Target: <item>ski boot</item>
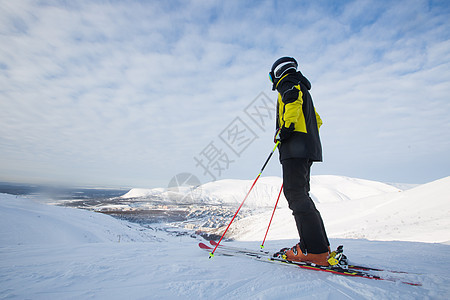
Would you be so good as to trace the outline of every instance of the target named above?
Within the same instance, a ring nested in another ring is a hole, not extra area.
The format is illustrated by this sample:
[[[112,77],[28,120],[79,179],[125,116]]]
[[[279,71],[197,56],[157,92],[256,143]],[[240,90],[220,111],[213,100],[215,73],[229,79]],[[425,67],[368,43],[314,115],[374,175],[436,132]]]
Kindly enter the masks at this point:
[[[278,252],[274,254],[274,257],[280,258],[287,261],[294,262],[298,262],[309,263],[313,265],[316,265],[325,267],[329,267],[328,258],[328,252],[318,254],[306,253],[305,255],[301,249],[299,244],[298,244],[291,248],[283,248]]]

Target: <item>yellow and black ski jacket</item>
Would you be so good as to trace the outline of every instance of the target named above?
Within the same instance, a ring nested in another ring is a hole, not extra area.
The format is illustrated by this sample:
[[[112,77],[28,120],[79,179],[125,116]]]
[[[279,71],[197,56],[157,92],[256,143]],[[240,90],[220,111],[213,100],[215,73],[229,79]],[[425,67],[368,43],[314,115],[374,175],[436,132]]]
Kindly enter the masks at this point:
[[[309,92],[311,85],[309,81],[299,72],[287,74],[278,81],[276,88],[278,92],[277,111],[277,130],[279,129],[290,132],[289,137],[281,142],[279,147],[280,159],[282,161],[289,158],[306,158],[312,161],[322,161],[322,148],[319,133],[319,129],[322,124],[322,121],[319,115],[315,110],[311,96]]]

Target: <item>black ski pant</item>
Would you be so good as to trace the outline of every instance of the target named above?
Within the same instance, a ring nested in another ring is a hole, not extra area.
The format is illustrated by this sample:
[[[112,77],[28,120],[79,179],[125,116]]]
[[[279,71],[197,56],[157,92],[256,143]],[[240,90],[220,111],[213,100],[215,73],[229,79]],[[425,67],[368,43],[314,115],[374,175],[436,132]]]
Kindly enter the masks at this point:
[[[316,254],[328,252],[329,243],[321,215],[309,195],[310,187],[310,169],[313,163],[307,159],[299,158],[291,158],[282,160],[283,178],[283,186],[284,194],[293,213],[300,238],[300,246],[303,252]]]

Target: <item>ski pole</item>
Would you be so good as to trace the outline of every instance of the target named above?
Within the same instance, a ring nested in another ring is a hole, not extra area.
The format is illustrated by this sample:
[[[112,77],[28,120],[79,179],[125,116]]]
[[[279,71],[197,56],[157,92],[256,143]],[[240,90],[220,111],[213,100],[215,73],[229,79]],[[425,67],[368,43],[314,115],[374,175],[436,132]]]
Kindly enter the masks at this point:
[[[262,243],[260,247],[261,247],[262,250],[264,248],[264,244],[272,221],[275,211],[277,207],[278,202],[282,191],[283,189],[283,184],[282,184],[274,207],[269,223],[267,229]]]
[[[213,257],[216,250],[232,223],[236,217],[247,198],[258,180],[269,161],[278,146],[280,142],[281,141],[277,141],[275,145],[275,146],[265,162],[259,173],[253,183],[250,189],[231,220],[221,237],[213,250],[210,254],[209,258]]]

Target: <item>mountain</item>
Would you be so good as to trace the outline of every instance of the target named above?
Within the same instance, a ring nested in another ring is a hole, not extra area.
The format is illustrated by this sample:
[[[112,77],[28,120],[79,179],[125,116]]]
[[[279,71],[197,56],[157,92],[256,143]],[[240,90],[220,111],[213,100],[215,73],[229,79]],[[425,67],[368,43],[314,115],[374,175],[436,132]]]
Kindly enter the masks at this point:
[[[351,238],[390,241],[394,240],[427,242],[450,243],[450,177],[445,178],[404,191],[367,181],[367,187],[363,187],[365,182],[360,180],[355,181],[351,178],[331,177],[326,176],[314,178],[311,190],[314,196],[317,207],[321,213],[329,237],[336,238]],[[271,213],[270,210],[259,215],[255,215],[238,221],[232,226],[229,237],[241,240],[253,240],[264,236]],[[294,239],[299,237],[290,211],[283,202],[277,210],[268,236],[278,238],[282,237]],[[362,197],[365,193],[373,196]]]
[[[311,176],[311,196],[322,215],[329,236],[339,238],[361,238],[375,240],[396,240],[444,243],[450,241],[450,176],[427,184],[417,186],[404,191],[391,185],[374,181],[338,176]],[[239,240],[254,240],[264,236],[270,216],[281,186],[282,179],[278,177],[262,177],[257,183],[244,204],[243,209],[258,209],[251,212],[251,216],[238,220],[231,226],[227,237]],[[228,179],[207,183],[195,188],[195,201],[207,205],[230,205],[236,208],[240,205],[254,180],[232,180]],[[277,238],[282,237],[292,239],[297,239],[297,231],[286,200],[282,193],[269,234]],[[162,189],[131,189],[124,197],[131,196],[140,199],[156,195],[168,199],[183,199],[186,203],[194,199],[187,197],[192,190],[186,190],[176,192]],[[220,233],[223,229],[219,228],[216,232]],[[143,201],[140,205],[145,206]]]
[[[225,179],[204,184],[200,186],[175,190],[158,188],[154,189],[132,189],[121,197],[124,198],[148,198],[154,196],[170,199],[171,198],[182,198],[187,202],[192,201],[191,195],[195,196],[195,201],[204,204],[218,204],[239,205],[252,185],[255,180],[243,180]],[[397,192],[401,190],[390,185],[374,181],[338,176],[325,176],[312,176],[311,181],[311,195],[316,203],[345,201],[390,192]],[[280,189],[282,181],[281,177],[261,177],[253,189],[246,202],[246,206],[251,207],[268,207],[273,206]]]
[[[337,276],[332,274],[261,263],[247,258],[218,256],[208,260],[208,254],[197,247],[197,243],[202,239],[191,232],[163,224],[143,227],[99,213],[38,203],[28,198],[0,194],[0,299],[211,299],[285,299],[447,299],[449,294],[450,246],[442,243],[426,243],[430,238],[448,242],[448,226],[443,217],[448,214],[449,177],[405,191],[393,190],[385,186],[348,178],[318,177],[313,180],[328,191],[324,194],[340,191],[330,202],[320,197],[320,189],[316,189],[316,197],[331,237],[332,248],[342,243],[350,261],[388,269],[404,270],[411,273],[396,276],[405,276],[407,280],[422,282],[420,287],[383,281]],[[263,211],[238,221],[234,230],[235,240],[226,244],[258,249],[262,230],[266,227],[274,200],[271,194],[269,200],[251,203]],[[265,248],[270,251],[295,244],[296,240],[283,225],[293,218],[283,206],[278,210]],[[248,183],[242,182],[242,186],[233,193],[233,181],[221,187],[220,181],[206,187],[205,201],[212,201],[223,193],[222,201],[239,201]],[[268,190],[278,193],[280,181],[270,178],[261,181],[260,197]],[[365,188],[375,192],[368,197],[359,194]],[[381,241],[387,237],[399,240],[416,240],[416,242],[400,241]],[[379,234],[377,241],[366,240]],[[415,234],[404,236],[409,231]]]

